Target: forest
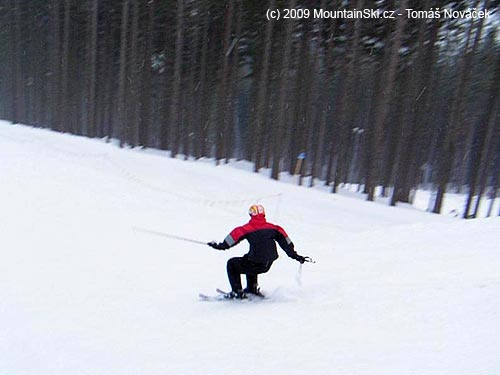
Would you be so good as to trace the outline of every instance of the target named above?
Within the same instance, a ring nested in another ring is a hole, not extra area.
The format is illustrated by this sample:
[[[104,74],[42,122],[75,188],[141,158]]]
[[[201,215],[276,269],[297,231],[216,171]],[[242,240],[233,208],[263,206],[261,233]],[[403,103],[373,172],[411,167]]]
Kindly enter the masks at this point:
[[[272,179],[278,179],[283,171],[297,176],[300,184],[326,184],[334,194],[344,184],[358,184],[370,202],[383,194],[392,204],[412,202],[415,189],[424,188],[435,191],[430,211],[440,214],[446,192],[460,192],[468,195],[463,218],[476,218],[482,197],[490,197],[489,217],[492,213],[492,203],[500,189],[500,2],[496,0],[301,0],[0,0],[0,117],[15,124],[20,123],[88,137],[117,141],[121,147],[143,147],[168,150],[172,158],[211,158],[218,164],[234,159],[252,161],[255,172],[268,167]],[[330,17],[326,15],[368,10],[396,15],[392,17]],[[444,9],[450,14],[487,13],[487,17],[444,17]],[[273,20],[268,14],[277,9],[282,17]],[[284,18],[285,11],[294,16]]]

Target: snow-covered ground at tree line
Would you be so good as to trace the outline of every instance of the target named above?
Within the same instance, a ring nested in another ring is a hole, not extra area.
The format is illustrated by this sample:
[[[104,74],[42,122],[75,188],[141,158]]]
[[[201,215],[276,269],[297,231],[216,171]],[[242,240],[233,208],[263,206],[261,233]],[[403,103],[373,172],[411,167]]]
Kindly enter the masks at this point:
[[[248,172],[246,163],[215,166],[212,161],[181,161],[150,150],[121,149],[105,142],[0,122],[0,375],[162,375],[169,374],[310,375],[406,375],[496,375],[500,373],[500,218],[462,220],[450,215],[434,215],[410,206],[390,207],[381,203],[369,203],[353,193],[329,194],[326,188],[308,189]],[[199,302],[198,292],[213,293],[216,287],[228,289],[225,271],[226,260],[246,253],[246,242],[223,253],[204,245],[143,233],[137,227],[202,241],[222,240],[233,227],[247,222],[247,206],[258,201],[266,206],[268,219],[285,227],[300,254],[314,258],[318,263],[300,266],[282,252],[269,273],[259,278],[267,299],[259,302]],[[447,210],[462,208],[463,197],[446,201]]]

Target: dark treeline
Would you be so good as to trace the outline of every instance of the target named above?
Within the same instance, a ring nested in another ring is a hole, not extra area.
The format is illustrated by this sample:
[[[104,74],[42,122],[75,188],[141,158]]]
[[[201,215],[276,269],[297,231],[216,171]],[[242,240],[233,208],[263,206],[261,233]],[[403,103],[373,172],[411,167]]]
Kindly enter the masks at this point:
[[[467,191],[469,195],[464,217],[476,217],[481,195],[496,197],[500,182],[500,53],[497,14],[489,18],[406,18],[406,10],[423,11],[439,8],[459,11],[474,8],[495,13],[500,3],[493,0],[446,1],[278,0],[255,1],[247,0],[0,0],[0,117],[12,121],[81,135],[118,139],[121,145],[140,146],[170,150],[173,157],[212,157],[219,163],[235,158],[253,161],[256,171],[266,166],[276,180],[282,171],[308,178],[309,184],[326,183],[335,191],[341,184],[354,183],[362,185],[369,200],[374,200],[377,186],[394,206],[397,202],[411,202],[415,189],[423,183],[436,191],[432,212],[440,212],[446,191]],[[351,11],[363,9],[394,10],[404,14],[393,19],[314,18],[314,9]],[[267,9],[280,9],[282,18],[271,22],[265,17]],[[293,9],[294,18],[284,19],[284,9]]]

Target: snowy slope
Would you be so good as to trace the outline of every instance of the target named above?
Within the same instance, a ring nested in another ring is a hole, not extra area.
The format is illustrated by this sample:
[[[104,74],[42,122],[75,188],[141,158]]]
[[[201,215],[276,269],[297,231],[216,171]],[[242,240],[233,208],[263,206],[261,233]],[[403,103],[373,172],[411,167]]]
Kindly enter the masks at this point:
[[[0,122],[0,353],[0,375],[223,374],[350,374],[405,374],[496,375],[500,373],[500,248],[498,244],[500,220],[496,218],[465,221],[446,216],[433,215],[411,208],[394,208],[362,201],[347,195],[336,195],[271,180],[244,170],[244,164],[216,166],[207,161],[189,162],[172,159],[151,151],[124,150],[103,142]],[[212,293],[216,287],[228,288],[224,267],[228,258],[246,253],[246,243],[221,253],[202,245],[144,233],[133,228],[138,227],[203,241],[222,240],[230,229],[247,221],[247,206],[258,201],[266,206],[269,220],[282,224],[294,241],[299,253],[316,258],[317,264],[300,266],[283,253],[270,272],[259,278],[268,299],[260,302],[199,302],[197,292]]]

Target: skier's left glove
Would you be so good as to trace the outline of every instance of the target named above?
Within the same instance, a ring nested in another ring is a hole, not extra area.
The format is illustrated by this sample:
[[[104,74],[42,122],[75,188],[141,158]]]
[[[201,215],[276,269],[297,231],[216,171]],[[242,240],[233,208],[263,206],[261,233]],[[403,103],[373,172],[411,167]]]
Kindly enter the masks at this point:
[[[213,248],[219,250],[225,250],[227,248],[224,243],[218,243],[214,241],[212,241],[206,244]]]
[[[312,260],[313,259],[307,256],[302,256],[298,255],[296,259],[299,263],[303,264],[303,263],[307,262],[316,263]]]

